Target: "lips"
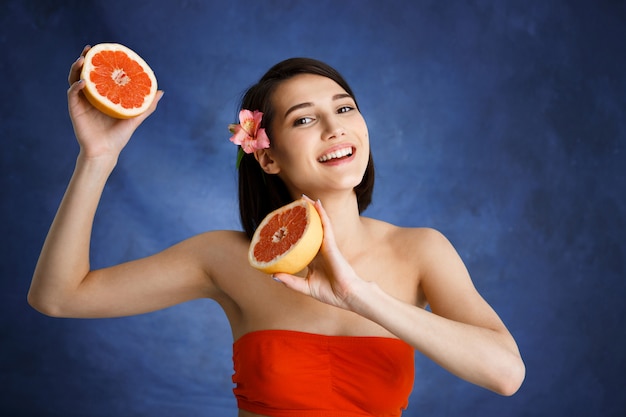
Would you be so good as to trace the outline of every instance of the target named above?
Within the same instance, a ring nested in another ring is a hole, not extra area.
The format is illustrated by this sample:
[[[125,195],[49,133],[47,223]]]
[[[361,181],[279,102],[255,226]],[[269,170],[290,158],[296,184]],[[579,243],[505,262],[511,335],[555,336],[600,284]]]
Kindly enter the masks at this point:
[[[325,154],[318,158],[318,162],[327,162],[332,160],[337,159],[343,158],[347,156],[351,156],[353,153],[353,148],[350,146],[345,147],[333,150]]]

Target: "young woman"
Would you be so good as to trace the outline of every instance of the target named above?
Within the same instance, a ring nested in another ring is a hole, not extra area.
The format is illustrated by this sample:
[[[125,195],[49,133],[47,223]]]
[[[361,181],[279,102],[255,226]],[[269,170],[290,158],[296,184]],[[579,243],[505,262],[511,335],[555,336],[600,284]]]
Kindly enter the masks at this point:
[[[29,292],[29,303],[44,314],[61,317],[107,317],[132,315],[152,311],[197,298],[211,298],[222,306],[232,327],[235,393],[241,416],[399,416],[407,404],[414,380],[413,351],[417,350],[459,377],[503,395],[514,395],[524,379],[525,368],[515,342],[497,315],[477,292],[461,259],[447,239],[435,230],[424,228],[402,228],[360,215],[370,202],[374,177],[367,127],[350,88],[337,71],[318,61],[296,58],[279,63],[245,94],[241,109],[262,112],[261,125],[230,138],[245,149],[239,168],[240,214],[245,231],[215,231],[199,234],[150,257],[98,270],[90,270],[89,246],[94,215],[106,181],[134,130],[154,111],[162,95],[161,91],[148,113],[131,120],[114,120],[97,111],[85,100],[79,75],[88,46],[70,69],[68,94],[69,110],[80,149],[75,170],[42,249]],[[318,257],[301,274],[268,276],[248,266],[247,252],[252,232],[268,212],[304,195],[311,198],[322,219],[325,237]]]

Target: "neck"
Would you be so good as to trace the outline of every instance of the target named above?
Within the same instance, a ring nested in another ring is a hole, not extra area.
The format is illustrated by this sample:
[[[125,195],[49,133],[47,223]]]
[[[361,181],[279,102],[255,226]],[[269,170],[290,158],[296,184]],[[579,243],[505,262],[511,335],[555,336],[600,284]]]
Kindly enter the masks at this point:
[[[314,199],[319,198],[331,222],[338,247],[342,250],[348,250],[354,243],[356,239],[360,239],[363,232],[362,224],[358,209],[358,204],[356,196],[354,192],[347,193],[327,194],[317,196],[308,196]]]

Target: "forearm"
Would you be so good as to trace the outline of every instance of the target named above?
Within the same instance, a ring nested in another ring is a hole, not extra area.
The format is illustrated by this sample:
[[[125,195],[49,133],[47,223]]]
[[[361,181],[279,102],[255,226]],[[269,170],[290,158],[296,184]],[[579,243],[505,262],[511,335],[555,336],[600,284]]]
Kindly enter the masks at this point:
[[[74,172],[48,233],[35,270],[28,296],[29,302],[33,307],[47,314],[56,315],[58,305],[78,287],[90,270],[89,251],[92,227],[95,214],[105,183],[115,164],[111,158],[87,159],[82,154],[78,157]]]
[[[412,305],[400,301],[387,294],[374,283],[364,283],[350,299],[351,309],[361,315],[379,324],[452,373],[468,381],[504,395],[512,395],[519,387],[524,377],[524,366],[514,341],[505,329],[491,329],[467,324],[447,319]]]

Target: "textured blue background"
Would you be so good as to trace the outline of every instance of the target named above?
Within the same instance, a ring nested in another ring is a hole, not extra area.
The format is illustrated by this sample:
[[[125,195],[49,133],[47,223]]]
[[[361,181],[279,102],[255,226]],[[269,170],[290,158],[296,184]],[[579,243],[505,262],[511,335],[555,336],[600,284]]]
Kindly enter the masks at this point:
[[[1,192],[0,415],[18,416],[236,416],[231,390],[231,338],[225,316],[213,301],[200,300],[138,317],[101,320],[67,320],[44,317],[26,306],[26,293],[38,253],[73,167],[77,149],[66,110],[66,77],[69,66],[87,43],[118,41],[138,51],[152,66],[166,94],[156,113],[135,133],[108,185],[95,223],[92,264],[96,267],[146,255],[206,229],[237,228],[234,153],[225,125],[233,121],[238,95],[276,61],[295,55],[323,59],[342,71],[354,88],[369,126],[378,172],[374,203],[366,214],[406,226],[432,226],[444,231],[462,254],[480,291],[500,314],[518,340],[527,365],[527,380],[515,397],[503,398],[458,380],[418,354],[415,387],[406,416],[624,416],[626,412],[625,382],[625,255],[626,27],[626,5],[619,0],[577,1],[305,1],[8,1],[0,4],[0,81]]]

